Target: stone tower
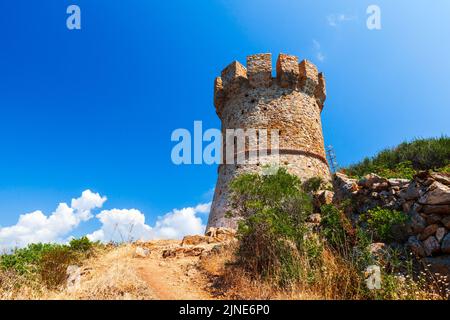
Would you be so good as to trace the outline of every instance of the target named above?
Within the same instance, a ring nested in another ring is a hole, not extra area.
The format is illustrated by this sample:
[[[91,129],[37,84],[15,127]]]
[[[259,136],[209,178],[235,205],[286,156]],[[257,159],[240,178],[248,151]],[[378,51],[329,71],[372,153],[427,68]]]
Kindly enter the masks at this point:
[[[222,72],[221,77],[216,78],[215,83],[214,101],[217,113],[222,122],[222,133],[224,137],[226,129],[266,129],[270,133],[274,128],[279,130],[278,165],[286,167],[289,172],[296,175],[303,181],[313,177],[320,176],[329,181],[330,175],[325,152],[321,121],[321,114],[326,96],[325,81],[323,74],[318,72],[317,67],[306,59],[299,63],[298,57],[283,54],[279,55],[276,66],[276,77],[272,77],[272,54],[258,54],[247,57],[247,68],[236,61],[227,66]],[[218,171],[218,178],[208,223],[208,227],[236,227],[236,221],[227,217],[229,192],[228,185],[231,180],[238,175],[245,172],[262,172],[263,163],[271,163],[272,159],[271,149],[268,145],[268,155],[259,158],[257,163],[252,163],[248,161],[243,164],[220,164]]]

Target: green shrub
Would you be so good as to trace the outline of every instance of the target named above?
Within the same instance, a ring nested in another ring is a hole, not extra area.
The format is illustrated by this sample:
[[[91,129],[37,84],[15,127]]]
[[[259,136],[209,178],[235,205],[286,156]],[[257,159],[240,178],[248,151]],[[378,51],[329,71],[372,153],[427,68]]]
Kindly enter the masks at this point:
[[[274,175],[243,174],[231,182],[230,187],[232,191],[230,202],[232,207],[232,215],[242,218],[239,223],[238,234],[240,238],[240,245],[238,251],[238,262],[251,274],[275,281],[282,286],[286,286],[296,279],[306,275],[302,273],[301,263],[305,263],[305,259],[309,259],[307,263],[312,264],[317,263],[320,249],[320,244],[307,236],[306,219],[312,212],[312,201],[310,197],[301,191],[301,182],[296,176],[288,174],[285,169],[281,169]]]
[[[91,242],[87,237],[78,239],[74,239],[70,241],[69,245],[53,244],[31,244],[25,248],[17,249],[10,254],[5,254],[0,256],[0,268],[5,271],[10,271],[29,278],[37,278],[43,282],[47,287],[53,289],[60,285],[65,280],[67,267],[72,264],[78,264],[84,259],[92,255],[93,249],[98,243]]]
[[[410,179],[415,172],[419,170],[436,170],[440,168],[444,168],[450,164],[450,138],[443,136],[439,138],[423,139],[417,139],[411,142],[405,142],[392,149],[387,149],[382,151],[372,158],[368,158],[343,170],[348,174],[357,177],[361,177],[369,173],[375,173],[388,178],[394,177],[399,178],[406,178]]]
[[[450,174],[450,165],[447,165],[447,166],[440,168],[437,170],[435,171],[443,173]]]
[[[412,163],[409,161],[405,161],[395,165],[393,169],[378,167],[374,170],[374,173],[386,178],[398,178],[409,179],[409,180],[413,179],[414,175],[416,174],[416,170],[412,167]]]
[[[28,247],[20,249],[16,249],[13,253],[0,256],[0,265],[3,270],[12,270],[20,274],[26,274],[35,273],[38,271],[40,262],[43,255],[46,253],[61,247],[61,245],[53,244],[43,244],[39,243],[37,244],[30,244]]]
[[[98,245],[98,243],[91,242],[85,235],[84,237],[77,239],[72,239],[69,244],[71,250],[81,252],[86,253],[90,251],[94,248],[95,245]]]
[[[408,218],[406,214],[402,212],[394,210],[380,208],[378,207],[368,211],[362,216],[362,220],[366,222],[368,230],[372,232],[375,237],[383,241],[389,241],[393,239],[392,228],[397,225],[401,225],[405,223]]]
[[[309,179],[303,183],[303,190],[308,193],[311,192],[315,192],[319,190],[324,183],[324,180],[320,177],[314,177]]]
[[[348,239],[347,231],[351,228],[350,222],[338,208],[332,204],[331,204],[321,206],[322,219],[321,222],[321,233],[332,247],[338,250],[344,246]]]

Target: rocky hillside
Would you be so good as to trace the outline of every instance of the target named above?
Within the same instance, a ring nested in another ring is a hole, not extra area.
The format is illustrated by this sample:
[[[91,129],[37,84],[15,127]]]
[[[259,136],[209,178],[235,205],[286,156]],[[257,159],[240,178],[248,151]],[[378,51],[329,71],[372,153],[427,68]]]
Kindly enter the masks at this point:
[[[334,181],[335,195],[328,191],[322,191],[317,197],[323,202],[332,201],[340,203],[347,201],[349,205],[346,212],[354,224],[364,225],[364,214],[373,208],[384,208],[403,212],[407,217],[405,223],[394,226],[393,231],[393,237],[389,242],[389,246],[402,246],[412,251],[425,265],[430,265],[433,271],[443,274],[450,275],[450,174],[424,171],[416,174],[412,180],[402,179],[387,179],[374,174],[369,174],[359,180],[350,178],[344,174],[337,173]]]

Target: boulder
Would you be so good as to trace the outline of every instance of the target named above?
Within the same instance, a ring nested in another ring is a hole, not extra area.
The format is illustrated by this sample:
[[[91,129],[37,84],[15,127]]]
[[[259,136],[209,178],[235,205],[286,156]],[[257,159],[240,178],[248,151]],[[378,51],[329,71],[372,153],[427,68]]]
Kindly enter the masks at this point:
[[[448,229],[450,229],[450,216],[447,216],[443,218],[442,221],[441,221],[444,226]]]
[[[408,223],[407,224],[408,229],[411,234],[418,234],[422,232],[425,228],[426,226],[426,220],[415,211],[413,210],[408,214],[410,219]]]
[[[162,256],[164,258],[175,258],[177,254],[176,250],[172,249],[167,249],[163,251]]]
[[[194,235],[190,236],[185,236],[182,241],[181,246],[191,245],[206,244],[211,243],[213,239],[212,237],[197,235]]]
[[[403,188],[407,186],[410,182],[410,180],[406,179],[388,179],[390,186],[395,187]]]
[[[212,227],[207,230],[206,235],[207,236],[215,239],[220,242],[222,241],[231,240],[235,238],[236,234],[236,230],[229,228],[222,227],[216,228]]]
[[[145,258],[149,256],[150,252],[148,249],[141,247],[137,247],[136,246],[135,251],[133,256],[136,258]]]
[[[410,211],[412,208],[414,204],[414,201],[412,200],[407,201],[403,200],[404,202],[402,204],[402,210],[405,212],[410,212]]]
[[[375,174],[371,173],[372,174],[368,174],[358,182],[358,185],[369,189],[373,189],[377,191],[380,191],[385,189],[389,187],[389,183],[387,179],[381,177]]]
[[[441,250],[444,253],[450,254],[450,233],[448,233],[444,238],[442,241]]]
[[[205,248],[201,247],[193,247],[191,248],[187,248],[184,250],[182,252],[184,256],[200,256],[205,250]]]
[[[82,272],[80,267],[76,265],[69,265],[66,270],[67,279],[66,284],[67,288],[69,292],[72,292],[79,288],[81,282],[81,278]]]
[[[439,252],[440,251],[440,247],[439,243],[435,237],[433,236],[428,237],[423,243],[426,255],[428,256],[432,256],[434,254]]]
[[[425,217],[425,219],[428,225],[429,224],[439,224],[441,221],[441,216],[436,214],[432,214],[430,215]]]
[[[437,229],[436,232],[435,236],[439,243],[440,242],[444,239],[444,238],[447,232],[445,228],[443,227],[441,227]]]
[[[423,205],[421,211],[425,213],[426,214],[435,214],[446,215],[450,215],[450,205]]]
[[[375,191],[387,191],[389,188],[389,184],[386,180],[386,182],[376,183],[372,184],[371,189]]]
[[[418,196],[420,195],[419,192],[420,188],[417,184],[416,182],[413,182],[409,184],[407,188],[400,191],[399,195],[402,199],[407,200],[415,200],[420,197]]]
[[[338,172],[335,174],[334,183],[334,187],[336,191],[336,196],[340,199],[344,199],[352,195],[352,193],[358,190],[358,186],[357,181],[356,179],[352,179],[342,173]]]
[[[450,186],[450,174],[444,173],[432,172],[430,175],[433,179],[439,182],[448,186]]]
[[[419,203],[426,205],[450,205],[450,187],[447,186],[437,181],[436,181],[430,185],[427,190],[425,194],[420,197]]]
[[[229,228],[221,227],[216,230],[216,236],[215,238],[220,242],[231,241],[235,239],[236,237],[236,230]]]
[[[434,224],[432,225],[428,225],[422,232],[419,236],[419,240],[424,240],[435,234],[439,226],[438,224]]]
[[[424,257],[426,256],[424,247],[423,247],[421,243],[417,238],[416,236],[410,236],[406,244],[406,247],[412,251],[415,255],[420,257]]]

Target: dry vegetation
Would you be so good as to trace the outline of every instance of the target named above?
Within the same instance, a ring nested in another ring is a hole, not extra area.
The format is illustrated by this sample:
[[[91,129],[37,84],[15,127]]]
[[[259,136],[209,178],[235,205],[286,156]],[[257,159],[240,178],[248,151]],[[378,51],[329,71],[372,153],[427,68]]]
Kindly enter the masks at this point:
[[[12,271],[0,271],[0,300],[13,299],[20,300],[37,299],[41,300],[64,299],[98,300],[137,299],[152,299],[152,294],[151,289],[134,273],[132,257],[133,248],[129,244],[124,246],[114,247],[97,248],[94,254],[82,263],[82,281],[78,287],[68,288],[64,283],[55,289],[51,289],[44,285],[42,279],[38,276],[32,277],[11,272]]]
[[[209,277],[212,284],[210,288],[211,292],[215,298],[224,299],[259,300],[368,300],[367,289],[361,279],[361,273],[350,263],[328,250],[324,250],[323,255],[324,263],[320,270],[313,270],[317,273],[313,276],[316,280],[312,282],[304,281],[296,281],[287,286],[282,287],[249,273],[236,263],[236,247],[227,247],[219,253],[212,254],[200,261],[200,266]],[[387,276],[383,279],[390,288],[383,292],[373,292],[372,299],[413,300],[446,300],[450,298],[447,285],[447,278],[423,272],[416,280],[398,275],[393,277]]]

